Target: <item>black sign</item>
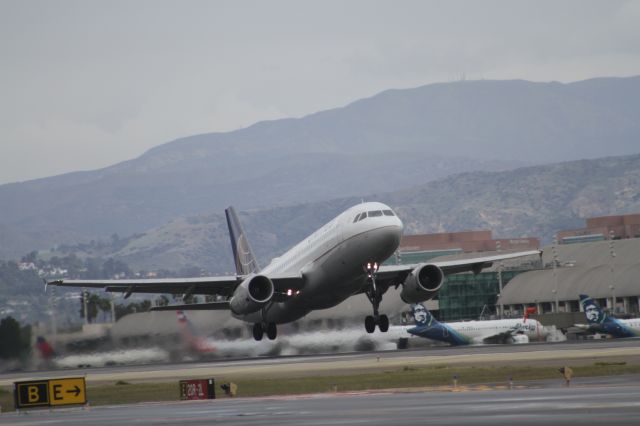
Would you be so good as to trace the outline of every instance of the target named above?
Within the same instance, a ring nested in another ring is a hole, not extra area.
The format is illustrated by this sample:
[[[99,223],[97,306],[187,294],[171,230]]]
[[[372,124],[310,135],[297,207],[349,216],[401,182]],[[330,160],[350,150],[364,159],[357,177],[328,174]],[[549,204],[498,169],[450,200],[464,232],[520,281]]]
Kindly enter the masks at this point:
[[[16,408],[34,407],[43,406],[49,406],[49,390],[48,381],[33,381],[29,382],[19,382],[15,383],[16,401]]]

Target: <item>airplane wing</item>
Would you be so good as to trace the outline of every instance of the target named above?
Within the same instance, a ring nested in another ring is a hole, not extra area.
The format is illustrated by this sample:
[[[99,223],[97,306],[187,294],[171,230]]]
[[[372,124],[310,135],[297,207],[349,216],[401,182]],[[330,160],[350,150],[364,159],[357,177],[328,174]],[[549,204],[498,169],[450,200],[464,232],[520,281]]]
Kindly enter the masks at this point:
[[[90,280],[69,280],[63,279],[47,282],[47,285],[70,287],[101,288],[108,292],[120,292],[125,294],[125,299],[133,293],[157,293],[191,295],[218,295],[230,297],[237,286],[243,282],[246,276],[219,276],[217,277],[175,278],[149,279]],[[286,276],[277,276],[269,277],[273,283],[275,293],[281,293],[291,290],[301,290],[304,284],[302,275],[290,275]]]
[[[596,333],[606,334],[608,332],[599,324],[574,324],[573,328],[574,327],[578,329],[582,332],[595,334]]]
[[[509,330],[497,333],[490,336],[483,337],[483,343],[494,344],[500,344],[507,343],[522,331],[517,328],[511,328]]]
[[[429,262],[418,264],[396,265],[381,265],[376,275],[376,279],[383,284],[390,285],[399,285],[407,276],[412,271],[416,268],[427,263],[439,267],[443,272],[444,276],[464,272],[472,272],[476,274],[480,272],[485,268],[491,267],[494,262],[533,255],[540,255],[542,252],[538,250],[525,251],[465,259],[461,259]]]

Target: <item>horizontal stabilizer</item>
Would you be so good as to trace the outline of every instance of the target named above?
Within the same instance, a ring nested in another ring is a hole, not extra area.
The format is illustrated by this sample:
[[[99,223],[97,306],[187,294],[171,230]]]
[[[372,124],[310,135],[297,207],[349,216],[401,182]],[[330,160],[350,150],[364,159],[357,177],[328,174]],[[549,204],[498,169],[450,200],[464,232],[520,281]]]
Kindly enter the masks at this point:
[[[230,309],[228,301],[224,301],[220,302],[200,303],[193,304],[173,305],[160,306],[152,307],[149,311],[168,311],[201,310],[228,310]]]

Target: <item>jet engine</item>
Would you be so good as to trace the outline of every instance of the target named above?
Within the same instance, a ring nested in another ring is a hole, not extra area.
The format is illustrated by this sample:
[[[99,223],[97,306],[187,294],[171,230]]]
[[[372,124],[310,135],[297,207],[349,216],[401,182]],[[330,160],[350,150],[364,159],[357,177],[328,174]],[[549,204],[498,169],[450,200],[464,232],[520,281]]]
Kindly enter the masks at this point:
[[[251,275],[244,280],[235,290],[233,296],[229,302],[231,311],[239,315],[249,314],[259,310],[272,299],[274,292],[274,286],[272,281],[267,277],[263,275]]]
[[[408,275],[403,284],[403,288],[400,295],[402,300],[408,304],[421,302],[430,299],[435,295],[442,285],[444,281],[444,273],[438,266],[431,264],[425,264],[417,267]]]
[[[512,336],[511,337],[511,343],[518,344],[522,344],[529,343],[529,339],[527,335],[521,334],[516,334]]]

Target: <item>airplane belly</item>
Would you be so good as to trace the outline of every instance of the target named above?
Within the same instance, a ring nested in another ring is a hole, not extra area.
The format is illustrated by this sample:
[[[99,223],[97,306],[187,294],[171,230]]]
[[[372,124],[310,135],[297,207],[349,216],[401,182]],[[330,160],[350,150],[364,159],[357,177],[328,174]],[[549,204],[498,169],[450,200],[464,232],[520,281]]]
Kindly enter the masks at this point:
[[[303,268],[303,274],[305,278],[305,284],[300,294],[285,302],[271,304],[267,309],[244,316],[239,319],[249,322],[273,322],[278,324],[294,321],[303,317],[313,310],[326,309],[336,306],[360,290],[365,283],[366,278],[363,266],[368,262],[381,262],[385,260],[395,251],[399,243],[399,234],[390,233],[387,229],[381,228],[352,236],[347,238],[331,250],[319,256],[315,261]]]

